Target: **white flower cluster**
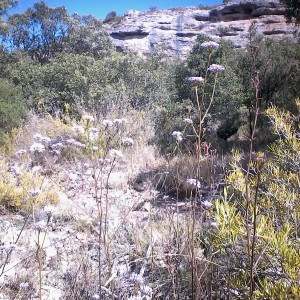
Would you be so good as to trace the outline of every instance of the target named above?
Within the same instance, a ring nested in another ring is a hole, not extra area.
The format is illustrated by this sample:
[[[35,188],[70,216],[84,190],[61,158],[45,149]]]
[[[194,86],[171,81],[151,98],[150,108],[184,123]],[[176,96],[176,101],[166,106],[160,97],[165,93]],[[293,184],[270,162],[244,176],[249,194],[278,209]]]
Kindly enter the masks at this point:
[[[89,122],[93,122],[94,121],[94,117],[90,115],[83,115],[82,118],[83,120]]]
[[[129,298],[126,299],[128,300],[143,300],[144,299],[140,293],[138,295],[134,295],[129,297]]]
[[[183,137],[182,134],[183,136],[182,132],[178,131],[173,131],[172,136],[179,142],[183,140]]]
[[[207,42],[203,42],[201,45],[201,47],[211,50],[216,49],[219,47],[219,44],[213,41],[209,41]]]
[[[140,274],[134,273],[132,273],[129,279],[132,283],[140,285],[144,283],[144,279],[143,278]]]
[[[85,144],[81,143],[82,142],[76,141],[77,140],[71,138],[71,139],[66,140],[66,143],[73,146],[81,148],[85,148]]]
[[[43,144],[39,143],[33,143],[30,147],[30,151],[33,152],[37,152],[41,153],[45,151],[45,146]]]
[[[208,71],[213,72],[211,73],[216,73],[224,71],[225,69],[222,65],[214,64],[213,64],[208,67]]]
[[[56,150],[61,148],[62,146],[63,148],[63,144],[60,142],[56,143],[55,143],[51,145],[51,149],[52,149]]]
[[[18,167],[20,166],[14,165],[9,168],[9,172],[13,173],[15,176],[20,176],[22,173],[21,169]]]
[[[100,158],[99,161],[100,164],[103,165],[107,165],[111,163],[111,160],[106,158],[102,159],[104,158]]]
[[[113,121],[106,119],[102,121],[102,123],[104,126],[109,127],[113,125]]]
[[[44,220],[40,220],[42,221],[37,222],[32,225],[32,229],[37,231],[39,232],[46,231],[47,229],[47,222]]]
[[[127,119],[123,118],[117,118],[112,121],[108,119],[104,119],[102,122],[103,125],[107,127],[111,127],[113,125],[121,125],[127,123]]]
[[[204,79],[201,77],[188,77],[188,79],[187,80],[192,83],[200,83],[204,82]]]
[[[17,250],[18,249],[16,244],[11,244],[7,245],[2,245],[0,246],[0,250],[1,252],[4,251],[8,254],[9,254],[13,251]]]
[[[29,283],[27,282],[21,282],[19,286],[20,289],[27,289],[29,287]]]
[[[113,157],[118,158],[122,158],[124,157],[123,153],[119,150],[113,149],[111,149],[109,153],[110,156]]]
[[[89,129],[89,140],[92,141],[96,140],[99,136],[99,130],[97,128],[93,127],[92,127],[90,128]]]
[[[52,141],[51,140],[49,137],[41,135],[42,134],[35,134],[33,138],[34,138],[34,140],[40,143],[42,143],[46,144]]]
[[[57,208],[51,205],[47,205],[43,208],[43,212],[45,216],[49,218],[50,217],[54,215],[57,211]]]
[[[188,179],[187,178],[186,183],[197,187],[200,188],[201,184],[200,183],[197,179]]]
[[[113,122],[114,124],[121,125],[127,123],[127,119],[123,118],[119,119],[114,119]]]
[[[84,127],[80,125],[75,125],[71,128],[77,133],[82,134],[84,133]]]
[[[186,118],[182,121],[185,123],[189,124],[193,124],[193,120],[188,118]]]
[[[214,206],[213,203],[209,202],[211,201],[206,200],[202,202],[202,204],[205,208],[209,209],[213,207]]]
[[[122,139],[122,144],[126,146],[132,146],[134,143],[133,139],[129,137],[126,137]]]

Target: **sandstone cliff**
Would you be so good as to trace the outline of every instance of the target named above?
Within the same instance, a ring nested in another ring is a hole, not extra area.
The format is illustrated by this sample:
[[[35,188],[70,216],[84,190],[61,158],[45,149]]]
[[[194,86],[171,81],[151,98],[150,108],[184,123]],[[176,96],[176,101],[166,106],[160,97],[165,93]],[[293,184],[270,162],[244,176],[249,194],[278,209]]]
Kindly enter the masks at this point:
[[[258,33],[267,36],[278,38],[285,36],[293,37],[293,25],[286,24],[284,14],[285,8],[280,4],[279,0],[242,0],[235,1],[209,9],[201,9],[194,7],[180,8],[176,8],[165,10],[151,10],[146,12],[136,11],[128,11],[121,19],[118,23],[104,24],[118,50],[123,52],[134,51],[144,54],[148,53],[159,46],[164,47],[170,56],[176,56],[185,57],[192,48],[195,43],[197,36],[202,33],[210,36],[213,40],[217,41],[221,38],[227,39],[233,41],[236,47],[244,47],[248,41],[248,37],[249,27],[254,24]]]

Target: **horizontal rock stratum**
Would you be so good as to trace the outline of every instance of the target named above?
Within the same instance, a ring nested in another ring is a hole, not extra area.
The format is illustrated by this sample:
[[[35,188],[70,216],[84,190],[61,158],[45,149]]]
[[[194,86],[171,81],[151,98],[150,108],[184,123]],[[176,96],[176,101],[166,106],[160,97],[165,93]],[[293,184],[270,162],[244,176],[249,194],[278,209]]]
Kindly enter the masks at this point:
[[[127,12],[118,22],[106,23],[105,28],[109,33],[113,42],[119,51],[124,52],[133,51],[143,54],[151,53],[155,49],[160,47],[166,50],[169,56],[174,57],[174,56],[185,57],[190,51],[195,43],[196,39],[199,34],[204,34],[210,36],[213,40],[218,41],[222,38],[232,41],[236,47],[243,47],[247,44],[249,37],[249,29],[251,25],[255,26],[257,33],[270,37],[279,38],[284,36],[289,37],[293,37],[294,26],[291,24],[287,24],[284,16],[285,8],[278,0],[271,1],[269,0],[241,0],[231,2],[226,4],[207,9],[202,9],[194,7],[176,8],[164,10],[150,10],[145,12],[132,10]]]

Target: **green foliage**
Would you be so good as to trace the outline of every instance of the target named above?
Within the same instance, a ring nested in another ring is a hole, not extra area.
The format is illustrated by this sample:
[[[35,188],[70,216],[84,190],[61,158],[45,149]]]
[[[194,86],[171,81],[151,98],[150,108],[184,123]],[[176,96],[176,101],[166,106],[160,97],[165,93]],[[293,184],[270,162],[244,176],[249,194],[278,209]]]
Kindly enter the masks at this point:
[[[34,60],[42,64],[49,63],[58,53],[67,52],[89,55],[98,58],[105,56],[112,46],[107,33],[102,28],[102,22],[91,16],[87,16],[81,17],[75,14],[71,17],[67,12],[65,7],[52,8],[47,6],[46,2],[42,1],[34,4],[33,8],[27,9],[24,13],[11,15],[8,19],[6,26],[7,30],[3,35],[4,42],[9,45],[14,50],[19,50],[24,51]]]
[[[255,94],[254,87],[251,81],[256,75],[260,81],[260,95],[261,101],[260,106],[264,111],[271,104],[290,110],[295,109],[293,100],[287,101],[287,99],[295,99],[299,94],[298,85],[300,77],[299,69],[300,51],[299,44],[289,39],[284,39],[280,41],[272,39],[263,39],[259,36],[255,36],[251,39],[251,43],[247,47],[247,51],[239,51],[237,58],[237,63],[235,71],[239,78],[241,78],[244,90],[243,91],[246,97],[245,102],[246,106],[252,105],[251,100]],[[259,70],[259,73],[255,73]]]
[[[97,59],[101,59],[109,55],[115,49],[111,41],[109,34],[103,29],[103,25],[101,21],[90,15],[84,16],[74,15],[70,17],[71,27],[69,30],[68,38],[64,46],[63,51],[69,53],[73,53],[91,56]]]
[[[25,117],[26,113],[26,107],[23,102],[21,96],[20,90],[15,86],[7,81],[8,80],[1,79],[0,86],[0,127],[1,131],[0,138],[0,144],[3,144],[5,142],[4,138],[6,133],[11,131],[15,127],[19,126]]]
[[[103,19],[103,23],[107,23],[114,22],[116,20],[117,16],[117,12],[115,11],[110,11],[106,16],[104,20]]]
[[[24,13],[11,15],[8,20],[8,24],[7,26],[8,30],[5,36],[5,42],[10,43],[13,48],[26,51],[31,57],[33,59],[43,63],[49,62],[53,57],[56,52],[62,52],[64,42],[67,38],[67,33],[69,29],[69,17],[65,8],[64,7],[52,8],[48,7],[44,1],[42,1],[34,4],[33,8],[27,9]]]
[[[115,53],[101,60],[85,55],[61,53],[51,63],[46,65],[34,64],[30,61],[21,61],[15,64],[9,75],[14,83],[21,86],[25,97],[32,108],[40,113],[63,114],[67,108],[70,115],[75,116],[85,110],[94,112],[100,115],[105,115],[117,107],[121,111],[131,107],[141,110],[146,108],[150,109],[167,101],[174,95],[172,80],[170,76],[172,65],[166,61],[156,53],[147,58],[138,58],[130,54],[125,56]]]
[[[23,171],[22,173],[17,176],[10,172],[8,172],[9,167],[6,161],[5,162],[1,156],[0,163],[0,209],[9,209],[14,211],[33,212],[37,208],[45,205],[51,203],[55,203],[58,201],[57,190],[51,183],[45,182],[41,176],[27,171]]]
[[[214,217],[218,225],[213,237],[213,252],[217,253],[214,257],[214,263],[223,266],[224,270],[216,268],[214,277],[216,282],[225,281],[229,291],[233,290],[241,298],[248,296],[247,284],[250,280],[250,273],[249,256],[254,255],[254,275],[255,281],[254,294],[256,299],[297,299],[299,292],[298,271],[300,246],[298,232],[300,209],[298,193],[299,187],[299,155],[300,145],[298,136],[299,126],[298,120],[295,116],[272,107],[266,111],[272,121],[274,132],[280,135],[280,139],[270,147],[271,153],[267,156],[261,152],[256,154],[251,162],[249,184],[241,162],[241,154],[235,153],[234,167],[227,179],[230,188],[224,195],[224,200],[215,202],[216,209]],[[247,238],[252,237],[248,235],[248,231],[255,235],[254,243],[248,248]],[[230,193],[230,199],[225,198]],[[247,216],[247,206],[250,209]],[[299,108],[299,99],[296,104]],[[245,197],[249,193],[249,198]]]
[[[280,2],[284,3],[287,7],[285,13],[288,22],[294,22],[299,25],[300,21],[300,4],[298,0],[280,0]]]
[[[6,14],[8,10],[17,5],[18,1],[19,0],[0,0],[0,28],[1,32],[3,30],[2,25],[3,27],[2,20],[2,16]]]
[[[182,63],[175,64],[174,80],[176,91],[174,98],[159,109],[158,114],[158,121],[156,124],[157,139],[163,150],[168,151],[174,147],[175,140],[171,138],[171,133],[175,130],[183,131],[185,127],[182,119],[191,118],[197,125],[199,121],[197,103],[195,96],[195,91],[193,87],[186,79],[191,76],[200,76],[205,77],[207,74],[207,79],[203,96],[204,109],[208,106],[211,99],[212,91],[215,90],[214,99],[208,117],[205,121],[205,129],[203,133],[205,135],[205,139],[216,147],[218,138],[216,133],[220,126],[222,131],[227,122],[234,122],[236,130],[240,125],[239,114],[239,110],[243,103],[242,87],[239,79],[236,75],[233,67],[234,61],[233,57],[234,49],[232,44],[224,41],[221,42],[219,48],[214,51],[211,55],[209,64],[208,61],[210,53],[200,45],[204,42],[209,40],[207,36],[201,35],[197,38],[197,42],[189,56],[186,64]],[[213,63],[220,64],[224,66],[226,70],[218,79],[216,88],[214,85],[214,75],[207,72],[208,66]],[[190,152],[193,151],[193,147],[190,143],[184,147]],[[184,131],[189,135],[191,132]],[[203,92],[200,88],[199,93]],[[223,119],[226,115],[226,120]]]

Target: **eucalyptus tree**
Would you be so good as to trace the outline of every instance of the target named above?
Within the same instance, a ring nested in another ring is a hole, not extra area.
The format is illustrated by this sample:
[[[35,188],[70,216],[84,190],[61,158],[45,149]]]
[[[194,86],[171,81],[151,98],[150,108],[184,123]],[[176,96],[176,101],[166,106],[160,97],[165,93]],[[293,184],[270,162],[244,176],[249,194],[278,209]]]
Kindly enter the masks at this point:
[[[7,30],[3,35],[3,39],[5,43],[11,51],[20,50],[26,52],[34,60],[42,64],[50,62],[57,54],[63,52],[83,54],[87,54],[99,58],[107,54],[112,47],[107,33],[102,28],[102,22],[91,16],[86,16],[82,17],[77,15],[70,16],[64,6],[52,8],[48,6],[43,0],[34,4],[32,8],[28,8],[23,14],[14,14],[9,17],[6,26]]]
[[[14,14],[9,17],[7,23],[7,31],[4,38],[5,43],[9,46],[11,50],[22,50],[28,53],[32,59],[39,61],[41,63],[49,62],[57,52],[61,52],[63,49],[63,44],[67,38],[70,27],[70,23],[69,16],[66,9],[63,7],[52,8],[48,7],[44,1],[33,4],[33,8],[28,8],[23,14]]]
[[[0,0],[0,16],[2,16],[7,13],[7,11],[11,8],[15,7],[17,5],[18,1],[19,0]]]
[[[91,15],[81,16],[77,14],[73,14],[70,20],[71,26],[69,31],[68,40],[65,44],[64,51],[69,53],[82,54],[94,57],[96,59],[100,59],[107,56],[113,52],[114,48],[110,38],[109,34],[104,30],[102,21],[96,18]]]

